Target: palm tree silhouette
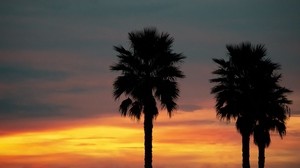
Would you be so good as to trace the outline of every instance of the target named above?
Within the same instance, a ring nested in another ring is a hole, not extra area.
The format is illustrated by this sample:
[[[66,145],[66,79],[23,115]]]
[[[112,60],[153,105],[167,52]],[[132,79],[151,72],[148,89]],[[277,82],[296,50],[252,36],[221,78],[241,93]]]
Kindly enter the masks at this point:
[[[249,75],[248,77],[250,66],[246,64],[248,64],[249,58],[252,52],[250,44],[246,43],[241,44],[236,46],[231,45],[227,45],[226,47],[228,51],[229,60],[219,59],[213,59],[213,61],[219,65],[219,68],[212,73],[219,77],[209,80],[213,83],[217,84],[212,88],[211,93],[215,94],[216,102],[216,109],[217,115],[221,120],[224,119],[228,121],[236,120],[236,127],[242,137],[242,162],[243,168],[250,168],[249,155],[249,148],[250,136],[253,132],[254,120],[254,116],[251,112],[251,96],[249,93],[250,88],[249,83]]]
[[[270,131],[277,131],[281,138],[285,135],[286,131],[285,121],[290,116],[290,110],[288,106],[292,101],[287,99],[286,95],[292,91],[286,88],[279,85],[282,75],[277,72],[280,68],[280,64],[274,63],[269,59],[265,59],[256,66],[256,77],[252,83],[255,85],[253,91],[255,95],[256,99],[256,103],[258,108],[255,112],[255,120],[256,120],[254,128],[254,142],[258,147],[259,152],[258,163],[259,168],[264,168],[265,160],[265,148],[269,146],[271,142]],[[263,46],[261,49],[264,56],[266,55],[266,50]]]
[[[118,62],[109,68],[113,71],[121,71],[121,76],[117,77],[113,84],[114,90],[113,94],[115,99],[119,99],[122,94],[125,98],[121,104],[119,110],[123,116],[128,116],[140,120],[142,114],[144,114],[144,132],[145,164],[145,168],[152,168],[152,138],[153,120],[159,113],[156,105],[156,101],[160,102],[162,108],[166,108],[171,118],[173,110],[177,108],[177,105],[175,101],[179,96],[179,90],[177,84],[177,78],[184,78],[184,75],[177,63],[181,63],[185,57],[182,54],[174,53],[172,49],[172,45],[174,40],[168,33],[160,33],[154,28],[145,28],[144,30],[131,32],[129,33],[130,47],[128,50],[120,46],[114,46],[115,51],[117,51]]]
[[[242,137],[242,146],[243,168],[250,168],[249,155],[249,147],[250,137],[255,129],[255,141],[263,150],[268,144],[269,130],[277,130],[281,136],[285,133],[285,127],[284,122],[287,116],[286,115],[289,111],[286,104],[292,103],[284,97],[286,93],[290,92],[289,90],[278,85],[278,81],[281,76],[273,72],[279,68],[279,65],[271,62],[270,59],[266,58],[266,51],[263,45],[259,45],[253,46],[249,43],[242,43],[239,45],[227,45],[229,60],[227,61],[223,59],[213,59],[220,67],[212,73],[218,76],[210,81],[217,84],[212,88],[211,93],[215,94],[216,102],[216,111],[220,119],[231,120],[236,120],[236,126]],[[265,162],[261,160],[264,156],[263,152],[259,162]]]
[[[277,131],[281,138],[285,135],[286,131],[285,120],[287,119],[282,119],[267,117],[269,118],[262,119],[258,119],[257,124],[254,128],[254,142],[258,147],[258,167],[260,168],[264,168],[265,164],[265,148],[266,148],[270,145],[271,141],[270,134],[270,130],[273,131]],[[287,117],[282,117],[285,118]]]

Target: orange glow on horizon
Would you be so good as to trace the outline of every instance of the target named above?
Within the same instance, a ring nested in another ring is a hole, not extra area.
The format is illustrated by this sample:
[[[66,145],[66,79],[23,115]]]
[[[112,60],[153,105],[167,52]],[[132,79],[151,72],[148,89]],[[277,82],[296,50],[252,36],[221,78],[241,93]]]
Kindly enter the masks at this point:
[[[118,116],[95,119],[90,125],[78,126],[73,128],[21,133],[12,135],[8,135],[0,137],[0,163],[9,168],[16,164],[46,167],[59,164],[66,165],[77,165],[77,167],[92,167],[100,163],[108,167],[117,167],[121,159],[126,164],[133,163],[134,167],[141,167],[143,164],[143,121],[137,122]],[[170,167],[181,167],[188,164],[190,168],[213,165],[216,167],[240,167],[241,163],[241,138],[235,129],[234,123],[228,124],[218,121],[213,110],[200,110],[193,112],[178,112],[170,120],[166,114],[160,114],[154,123],[153,140],[153,164],[157,167],[172,166]],[[288,134],[282,141],[277,135],[272,137],[272,142],[270,147],[266,149],[266,165],[277,162],[284,163],[288,162],[297,163],[296,154],[295,157],[281,155],[281,153],[298,152],[295,146],[299,141],[299,136],[294,136],[297,132],[300,121],[300,117],[292,117],[288,122]],[[255,166],[257,159],[257,148],[251,141],[251,158],[252,166]]]

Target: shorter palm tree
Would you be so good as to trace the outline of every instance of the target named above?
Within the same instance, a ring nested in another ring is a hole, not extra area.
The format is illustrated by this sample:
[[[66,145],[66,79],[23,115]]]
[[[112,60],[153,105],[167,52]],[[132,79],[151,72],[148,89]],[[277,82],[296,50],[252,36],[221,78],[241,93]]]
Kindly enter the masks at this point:
[[[286,128],[285,123],[275,119],[271,120],[270,118],[267,122],[265,119],[264,124],[262,121],[258,121],[258,124],[255,126],[254,131],[254,142],[258,147],[258,167],[260,168],[264,168],[265,164],[265,148],[267,148],[270,144],[271,142],[270,131],[275,131],[279,134],[282,139],[286,132]]]
[[[263,75],[260,86],[264,86],[258,90],[257,100],[259,105],[259,109],[256,114],[256,120],[254,128],[254,142],[258,147],[258,162],[259,168],[264,168],[265,164],[265,149],[270,145],[271,141],[270,135],[270,131],[278,132],[281,138],[286,134],[286,121],[290,114],[290,110],[288,106],[292,101],[287,99],[286,95],[291,92],[290,90],[280,86],[278,83],[281,78],[281,74],[274,73],[274,71],[279,69],[279,64],[270,64],[270,59],[268,65],[263,65],[260,71],[260,76]],[[274,70],[269,71],[269,75],[264,74],[269,67]]]

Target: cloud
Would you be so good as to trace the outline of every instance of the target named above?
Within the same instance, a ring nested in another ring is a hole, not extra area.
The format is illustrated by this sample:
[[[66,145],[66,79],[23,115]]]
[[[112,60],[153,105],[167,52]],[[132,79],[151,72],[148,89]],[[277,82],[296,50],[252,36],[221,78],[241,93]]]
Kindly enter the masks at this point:
[[[63,71],[58,71],[54,69],[44,69],[36,68],[32,66],[16,64],[0,64],[0,82],[2,93],[0,99],[0,115],[1,113],[0,121],[9,119],[12,120],[16,119],[37,118],[47,118],[55,116],[62,116],[62,111],[66,109],[68,105],[63,105],[59,103],[48,102],[43,98],[50,93],[52,88],[43,89],[41,85],[50,82],[62,82],[66,80],[69,76],[69,74]]]
[[[191,112],[202,109],[202,107],[198,105],[186,104],[181,104],[183,105],[179,105],[179,109],[187,112]]]
[[[26,66],[28,67],[23,66],[9,65],[0,65],[0,82],[3,83],[9,83],[22,82],[26,80],[38,79],[41,80],[60,80],[64,79],[68,76],[66,72],[58,71],[54,70],[50,70],[36,69],[32,67]]]
[[[90,143],[80,143],[75,146],[94,146],[98,144]]]
[[[37,2],[29,1],[26,3],[20,2],[16,4],[14,3],[3,3],[1,6],[1,11],[0,15],[2,19],[0,21],[1,28],[0,29],[0,49],[21,50],[31,49],[36,50],[58,49],[74,51],[95,51],[101,48],[106,49],[116,44],[110,42],[120,41],[120,37],[127,37],[127,32],[120,31],[119,23],[126,26],[131,24],[124,24],[119,22],[124,20],[121,18],[131,17],[134,19],[152,14],[156,15],[160,11],[164,11],[170,5],[158,2],[154,3],[127,3],[118,1],[116,3],[100,1],[90,1],[86,2],[78,1],[61,1],[57,2],[47,1],[43,1]],[[111,22],[111,20],[116,20],[116,22]],[[140,13],[137,17],[136,13]]]
[[[300,110],[294,110],[296,111],[291,111],[291,116],[299,116],[300,114]]]
[[[53,104],[45,104],[37,102],[30,102],[26,103],[23,101],[19,99],[9,98],[0,98],[0,115],[1,113],[0,121],[9,119],[11,120],[16,119],[37,118],[47,118],[55,116],[60,116],[63,114],[62,111],[65,110],[65,106],[61,105]]]
[[[167,122],[165,121],[161,122],[159,121],[155,123],[158,126],[188,126],[197,125],[195,126],[202,125],[210,125],[218,123],[218,121],[210,119],[191,119],[189,120],[175,121],[171,121]]]
[[[76,120],[81,120],[98,116],[118,114],[111,111],[115,111],[113,99],[111,95],[111,88],[112,78],[109,74],[109,64],[112,60],[97,56],[85,56],[80,53],[65,51],[38,51],[34,50],[18,51],[0,51],[0,117],[2,128],[9,129],[6,131],[19,129],[24,130],[48,128],[51,122],[64,127],[64,124],[57,124],[60,122],[70,123]]]

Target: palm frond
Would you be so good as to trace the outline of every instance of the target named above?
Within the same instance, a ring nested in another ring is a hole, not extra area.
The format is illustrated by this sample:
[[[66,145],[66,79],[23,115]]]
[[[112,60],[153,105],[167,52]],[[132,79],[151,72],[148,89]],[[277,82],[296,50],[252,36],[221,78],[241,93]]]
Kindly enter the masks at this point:
[[[128,107],[129,108],[132,104],[132,100],[130,98],[126,98],[128,99],[123,100],[119,108],[119,110],[122,116],[127,116]]]
[[[125,76],[121,76],[117,77],[113,84],[114,88],[113,94],[115,99],[118,99],[123,93],[127,95],[131,93],[134,89],[139,81],[138,77],[134,75],[123,75]]]
[[[137,101],[136,100],[133,104],[132,102],[132,106],[129,111],[129,116],[130,116],[137,119],[138,120],[140,120],[143,108],[143,106],[141,102]]]
[[[122,46],[115,46],[113,47],[115,51],[116,51],[121,55],[125,55],[130,56],[133,54],[131,52],[127,50]]]
[[[220,66],[220,68],[224,68],[228,66],[228,62],[223,59],[219,59],[213,58],[212,60]]]
[[[171,114],[172,111],[177,108],[177,104],[175,102],[179,95],[179,90],[176,82],[168,80],[165,80],[157,79],[154,81],[155,87],[155,95],[161,102],[162,108],[166,108],[169,114]]]
[[[165,66],[167,67],[163,67],[159,69],[158,69],[155,75],[156,76],[159,78],[170,80],[174,81],[175,79],[180,78],[184,78],[185,76],[181,70],[178,69],[180,68],[173,66]]]
[[[132,118],[133,119],[141,120],[140,119],[142,113],[143,107],[142,103],[138,101],[134,101],[134,103],[130,98],[126,98],[128,99],[123,100],[120,106],[119,110],[122,116],[128,116]]]

